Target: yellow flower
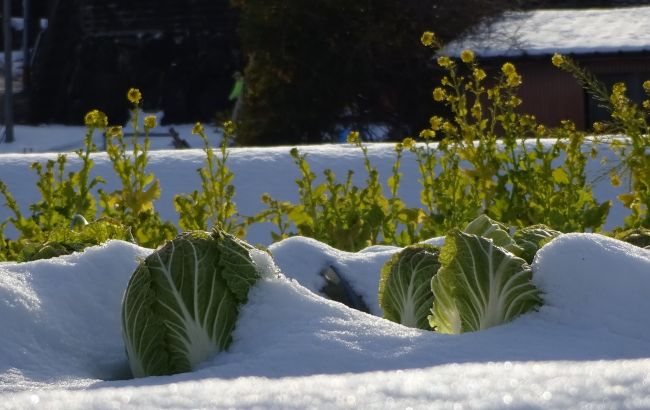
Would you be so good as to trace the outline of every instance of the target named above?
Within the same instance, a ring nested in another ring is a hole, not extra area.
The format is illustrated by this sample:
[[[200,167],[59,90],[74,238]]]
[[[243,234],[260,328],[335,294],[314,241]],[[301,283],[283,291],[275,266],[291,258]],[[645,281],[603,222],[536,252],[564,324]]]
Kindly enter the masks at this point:
[[[85,125],[89,127],[94,126],[95,126],[98,110],[92,110],[85,115],[84,120]]]
[[[610,176],[610,180],[613,187],[617,187],[621,185],[621,183],[620,179],[617,174],[613,174],[611,175]]]
[[[109,137],[122,137],[123,135],[123,131],[122,126],[112,126],[106,131],[106,135]]]
[[[149,115],[144,118],[144,125],[145,129],[151,129],[156,127],[156,117],[153,115]]]
[[[650,94],[650,80],[647,80],[643,82],[643,87],[645,91],[645,92]]]
[[[135,88],[130,88],[127,94],[127,98],[131,103],[135,104],[139,104],[142,98],[142,95],[139,89]]]
[[[463,62],[465,63],[469,63],[473,61],[475,57],[475,56],[474,52],[471,50],[463,50],[461,53],[460,57]]]
[[[106,115],[102,112],[96,109],[87,113],[84,118],[84,122],[87,127],[91,127],[104,128],[108,125],[108,119]]]
[[[444,122],[444,123],[442,127],[444,132],[448,135],[454,135],[456,132],[457,131],[455,126],[449,122]]]
[[[435,131],[439,130],[443,122],[443,120],[441,117],[437,116],[432,116],[429,121],[430,122],[431,130]]]
[[[503,64],[501,68],[502,72],[507,76],[512,76],[510,75],[516,74],[516,70],[515,66],[511,63],[509,62],[507,62]]]
[[[507,85],[510,87],[515,87],[521,84],[522,83],[522,79],[520,75],[515,72],[513,73],[508,75],[507,78]]]
[[[620,83],[615,83],[612,88],[612,94],[617,96],[621,95],[625,93],[627,88],[626,87],[625,83],[619,82]]]
[[[232,136],[235,132],[236,127],[234,122],[229,120],[223,123],[223,128],[226,135],[227,136]]]
[[[398,142],[399,143],[396,143],[394,148],[397,153],[402,152],[404,148],[403,144]]]
[[[194,135],[199,135],[204,133],[204,128],[200,122],[196,122],[193,127],[191,133]]]
[[[347,137],[347,141],[348,143],[356,145],[360,143],[360,135],[358,131],[351,131],[348,135]]]
[[[433,96],[434,100],[439,102],[444,100],[446,95],[444,90],[442,88],[438,87],[436,87],[433,91]]]
[[[447,68],[451,67],[453,64],[452,60],[449,57],[445,56],[440,56],[439,58],[438,56],[437,62],[440,67]]]
[[[564,62],[564,57],[561,55],[557,53],[555,53],[552,57],[552,59],[551,60],[553,65],[559,68],[560,67],[561,67]]]
[[[472,116],[476,119],[481,119],[482,117],[482,109],[481,105],[477,100],[472,107],[471,110]]]
[[[604,124],[600,122],[595,122],[593,125],[593,130],[597,133],[603,133],[605,130],[605,124]]]
[[[650,109],[650,100],[644,100],[642,104],[643,107],[647,109]]]
[[[515,107],[519,106],[522,102],[523,101],[519,98],[515,96],[511,96],[509,100],[509,105],[513,107]]]
[[[403,147],[406,149],[412,149],[415,145],[415,141],[410,137],[406,137],[402,142]]]
[[[419,137],[425,139],[433,139],[435,136],[435,131],[434,131],[430,129],[425,129],[420,132]]]
[[[430,46],[434,43],[435,39],[435,34],[429,31],[425,31],[422,35],[420,41],[421,39],[421,43],[425,46]]]
[[[106,128],[108,125],[108,118],[106,114],[101,111],[98,111],[97,118],[97,124],[96,122],[97,127],[102,128]]]
[[[486,76],[486,74],[484,70],[479,68],[475,68],[473,71],[473,75],[476,80],[478,81],[482,81]]]

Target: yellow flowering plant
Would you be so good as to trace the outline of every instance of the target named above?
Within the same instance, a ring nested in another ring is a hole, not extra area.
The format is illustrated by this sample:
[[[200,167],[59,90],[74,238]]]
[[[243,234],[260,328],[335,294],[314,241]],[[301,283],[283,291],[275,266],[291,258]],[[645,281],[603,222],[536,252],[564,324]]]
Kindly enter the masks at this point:
[[[138,132],[139,106],[142,96],[137,89],[131,88],[127,94],[127,99],[131,102],[132,126],[134,131],[131,140],[131,153],[128,152],[128,146],[121,128],[111,127],[106,134],[106,152],[121,183],[121,188],[110,192],[99,190],[100,203],[103,209],[100,215],[118,220],[130,227],[134,240],[143,247],[155,247],[163,241],[174,237],[177,232],[176,227],[169,222],[162,221],[153,203],[160,197],[160,182],[154,175],[146,172],[148,162],[149,140],[149,131],[156,126],[156,116],[147,116],[144,120],[145,136],[142,145],[138,140]]]
[[[174,200],[174,206],[179,215],[179,226],[185,230],[208,230],[214,227],[218,227],[236,236],[241,237],[245,236],[247,220],[237,212],[237,208],[234,201],[235,187],[233,183],[234,175],[227,165],[229,154],[228,147],[233,136],[234,130],[233,123],[229,121],[223,124],[224,134],[220,144],[220,155],[216,156],[205,133],[203,125],[197,122],[192,129],[192,134],[199,135],[203,143],[203,150],[205,154],[205,165],[197,171],[201,181],[201,191],[195,190],[189,194],[175,195]]]
[[[630,210],[630,215],[625,218],[625,228],[650,228],[650,148],[650,124],[648,120],[650,116],[650,80],[643,81],[642,86],[646,94],[646,98],[640,106],[634,103],[627,95],[627,86],[623,83],[614,84],[610,92],[593,74],[583,68],[574,60],[566,56],[554,55],[552,61],[559,68],[572,74],[600,105],[606,108],[611,114],[611,121],[594,124],[594,132],[626,135],[624,140],[615,139],[610,142],[612,149],[617,152],[620,160],[630,176],[630,191],[617,197],[624,206]],[[621,181],[617,178],[612,178],[612,185],[619,185]]]
[[[433,99],[445,105],[451,114],[448,119],[433,117],[430,121],[430,128],[422,130],[419,134],[424,143],[414,150],[420,173],[420,182],[422,186],[421,202],[427,214],[420,234],[424,237],[442,234],[453,228],[461,227],[482,213],[514,225],[525,226],[537,223],[545,223],[557,229],[600,229],[607,212],[608,204],[596,204],[589,187],[584,188],[584,157],[574,149],[559,166],[563,143],[559,139],[565,138],[579,142],[584,137],[567,124],[557,135],[558,142],[554,145],[542,144],[541,139],[551,136],[545,128],[539,126],[533,117],[519,113],[521,101],[517,94],[523,79],[513,63],[507,62],[501,66],[499,75],[491,87],[486,86],[487,73],[479,65],[475,53],[470,50],[460,52],[458,64],[449,56],[437,56],[437,62],[444,72],[439,86],[434,88]],[[539,209],[547,210],[544,201],[552,201],[554,206],[569,210],[565,215],[559,215],[534,210]],[[564,188],[580,194],[584,200],[578,201],[560,194]],[[544,198],[531,195],[533,191],[546,193]],[[435,145],[431,144],[434,138],[439,142]],[[572,201],[580,206],[570,206]]]

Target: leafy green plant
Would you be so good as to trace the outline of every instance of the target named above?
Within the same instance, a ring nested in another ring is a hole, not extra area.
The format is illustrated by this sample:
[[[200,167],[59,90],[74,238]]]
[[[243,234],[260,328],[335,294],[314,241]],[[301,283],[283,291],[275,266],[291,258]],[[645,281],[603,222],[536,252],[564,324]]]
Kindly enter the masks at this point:
[[[431,280],[441,266],[438,260],[440,250],[432,245],[419,244],[406,247],[401,252],[397,253],[382,267],[378,295],[379,304],[383,310],[383,317],[406,326],[428,330],[431,329],[427,318],[433,299],[433,294],[431,290]]]
[[[122,329],[130,366],[134,377],[171,374],[190,371],[198,364],[217,352],[225,350],[231,342],[240,307],[247,302],[249,289],[264,272],[255,252],[261,253],[248,244],[223,231],[216,229],[211,232],[195,231],[183,233],[150,255],[138,266],[130,280],[125,293],[122,306]]]
[[[344,182],[338,182],[336,176],[332,170],[324,170],[325,181],[316,185],[316,176],[307,162],[307,154],[301,154],[295,147],[290,153],[302,176],[295,181],[298,187],[299,204],[292,204],[275,200],[266,193],[261,199],[269,208],[256,216],[256,221],[271,221],[275,223],[279,231],[274,234],[274,238],[281,238],[291,234],[289,224],[294,226],[298,234],[311,237],[329,244],[339,249],[355,251],[376,243],[399,241],[405,238],[412,239],[408,235],[415,236],[415,224],[408,225],[409,229],[398,237],[398,224],[408,216],[408,211],[397,195],[399,180],[399,162],[396,163],[390,182],[392,195],[390,199],[385,197],[376,167],[370,162],[366,147],[360,141],[358,132],[351,132],[349,142],[361,150],[367,177],[363,188],[355,186],[352,181],[353,171],[349,171]],[[401,159],[401,151],[397,157]]]
[[[572,74],[585,89],[605,108],[611,113],[611,121],[604,123],[594,123],[594,129],[598,132],[626,135],[624,139],[615,139],[611,141],[612,148],[616,151],[629,174],[631,179],[630,192],[617,197],[632,213],[625,220],[625,227],[629,228],[640,227],[650,228],[650,149],[650,124],[648,120],[650,116],[650,80],[644,82],[643,87],[648,98],[639,106],[631,101],[626,94],[627,89],[624,83],[618,83],[613,86],[610,94],[604,85],[591,73],[579,66],[577,62],[566,56],[555,54],[552,59],[553,65]],[[612,182],[615,186],[621,184],[617,174],[612,174]]]
[[[234,125],[227,121],[224,125],[224,136],[220,145],[220,156],[216,157],[210,145],[202,125],[197,122],[193,128],[192,133],[200,136],[204,144],[203,150],[206,155],[205,166],[197,170],[201,180],[202,191],[194,191],[188,195],[175,195],[174,200],[174,205],[179,215],[179,226],[185,230],[204,230],[210,227],[219,226],[223,229],[240,237],[245,236],[245,221],[240,218],[234,201],[235,187],[232,183],[234,175],[229,169],[226,164],[229,154],[227,147],[232,140],[234,133]]]
[[[173,238],[177,231],[176,227],[169,222],[163,222],[153,204],[160,196],[160,185],[154,174],[145,172],[148,162],[149,138],[149,131],[156,126],[156,118],[152,116],[144,117],[144,141],[142,145],[138,141],[139,102],[141,97],[136,89],[131,89],[128,94],[129,100],[133,103],[132,118],[134,133],[131,139],[131,150],[129,154],[121,127],[111,127],[106,133],[106,152],[112,163],[113,168],[121,183],[122,188],[109,193],[99,189],[100,202],[103,208],[102,215],[119,220],[124,224],[130,226],[134,237],[138,244],[145,247],[155,247],[164,241]]]
[[[507,322],[524,313],[534,310],[542,304],[540,293],[531,282],[532,272],[526,261],[499,247],[492,240],[455,230],[447,235],[439,257],[441,268],[431,281],[431,288],[434,295],[433,307],[429,318],[430,324],[436,331],[455,334],[481,330]]]
[[[122,225],[118,222],[108,219],[102,219],[88,223],[82,216],[76,215],[70,227],[57,227],[44,233],[45,239],[43,242],[38,242],[26,241],[20,253],[16,259],[21,262],[43,259],[47,259],[82,251],[87,247],[101,244],[109,240],[116,240],[133,241],[129,227]],[[75,223],[79,220],[84,221],[81,223]]]
[[[581,151],[584,141],[584,134],[580,133],[567,121],[560,129],[551,131],[537,124],[533,116],[519,113],[520,99],[516,93],[523,80],[512,63],[503,64],[500,75],[490,87],[486,86],[487,73],[478,65],[473,52],[466,50],[460,54],[460,63],[446,56],[438,57],[437,62],[445,74],[433,93],[433,99],[446,105],[452,115],[447,119],[435,116],[430,119],[430,127],[419,134],[425,143],[414,148],[420,170],[423,189],[421,200],[428,213],[422,231],[425,236],[437,235],[462,226],[482,213],[516,226],[526,226],[540,222],[561,230],[598,230],[603,224],[609,208],[609,203],[598,204],[585,177],[586,154]],[[438,52],[442,44],[430,32],[422,41]],[[431,149],[429,141],[439,139],[436,150]],[[551,144],[544,138],[554,138],[555,142]]]
[[[67,158],[66,154],[59,154],[56,160],[49,160],[44,164],[37,162],[31,163],[31,168],[35,170],[38,177],[36,185],[40,195],[40,200],[28,206],[31,212],[29,216],[24,215],[16,201],[6,185],[0,180],[0,193],[5,199],[5,205],[13,214],[2,224],[3,230],[7,222],[12,223],[20,235],[18,239],[14,240],[2,239],[5,244],[2,248],[5,258],[14,259],[20,259],[23,248],[28,243],[41,243],[46,242],[50,231],[60,229],[66,229],[75,214],[86,218],[93,219],[97,211],[96,201],[91,191],[100,184],[105,182],[101,176],[90,177],[90,172],[94,166],[94,162],[90,155],[97,150],[92,140],[94,132],[105,127],[106,116],[98,110],[94,110],[86,115],[85,121],[87,129],[84,139],[84,148],[77,150],[76,154],[81,161],[81,166],[79,170],[66,172]]]

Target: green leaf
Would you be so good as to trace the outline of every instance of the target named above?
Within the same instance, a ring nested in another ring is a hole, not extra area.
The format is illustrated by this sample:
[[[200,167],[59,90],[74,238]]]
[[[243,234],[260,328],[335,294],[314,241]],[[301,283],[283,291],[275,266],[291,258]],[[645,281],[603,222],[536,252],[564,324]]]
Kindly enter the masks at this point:
[[[471,234],[493,240],[495,244],[511,252],[516,255],[520,255],[523,250],[508,233],[508,228],[503,224],[493,220],[486,215],[482,214],[474,220],[468,224],[464,230],[465,233]]]
[[[526,312],[536,309],[542,302],[539,292],[531,283],[532,271],[526,261],[495,245],[493,241],[477,236],[458,231],[454,231],[447,236],[440,255],[441,268],[431,281],[431,286],[434,296],[432,314],[429,318],[431,326],[443,333],[458,333],[482,330],[507,322]]]
[[[383,310],[386,319],[411,327],[429,330],[430,328],[427,318],[430,307],[433,302],[433,294],[430,286],[431,280],[441,266],[438,260],[439,249],[430,245],[420,244],[407,247],[395,255],[382,267],[378,293],[379,303]]]
[[[227,348],[237,319],[239,306],[246,301],[249,288],[260,277],[249,253],[251,246],[221,231],[208,232],[192,231],[180,235],[154,252],[139,265],[127,286],[122,305],[122,330],[131,369],[135,377],[171,374],[190,371],[198,364],[214,354]]]
[[[548,242],[561,234],[561,232],[540,224],[524,228],[514,233],[514,238],[522,249],[522,252],[519,256],[524,259],[527,263],[532,264],[535,255],[540,248]]]
[[[569,184],[569,180],[568,175],[564,169],[562,168],[555,168],[552,172],[552,176],[555,183],[560,184]]]

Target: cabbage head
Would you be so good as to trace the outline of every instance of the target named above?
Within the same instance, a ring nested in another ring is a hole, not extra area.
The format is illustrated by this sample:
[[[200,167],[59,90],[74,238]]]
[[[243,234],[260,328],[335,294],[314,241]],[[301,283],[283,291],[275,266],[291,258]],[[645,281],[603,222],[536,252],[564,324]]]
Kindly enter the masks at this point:
[[[421,244],[407,247],[392,257],[382,268],[378,295],[379,303],[383,310],[385,318],[409,327],[431,330],[427,317],[433,301],[433,294],[430,286],[431,280],[441,266],[438,260],[439,249],[430,245]]]
[[[261,277],[251,255],[258,251],[248,244],[216,228],[213,232],[193,231],[181,234],[151,254],[137,267],[128,284],[122,303],[122,330],[130,367],[134,377],[172,374],[190,371],[198,364],[218,352],[226,349],[231,342],[240,306],[247,302],[248,290]]]
[[[440,253],[441,268],[431,281],[431,288],[434,295],[433,308],[429,317],[430,325],[440,332],[454,334],[481,330],[507,322],[522,314],[536,309],[542,302],[539,291],[531,282],[532,272],[527,262],[503,248],[496,245],[493,240],[458,231],[452,231],[446,238]]]

